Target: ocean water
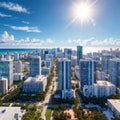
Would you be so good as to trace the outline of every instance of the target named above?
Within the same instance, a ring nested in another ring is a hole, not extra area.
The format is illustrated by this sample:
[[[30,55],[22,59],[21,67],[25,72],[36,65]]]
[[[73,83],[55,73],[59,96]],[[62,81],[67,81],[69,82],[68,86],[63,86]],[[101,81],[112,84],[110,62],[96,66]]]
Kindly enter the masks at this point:
[[[21,48],[17,48],[19,49],[15,48],[7,49],[0,48],[0,54],[3,54],[9,52],[9,53],[13,53],[18,52],[19,53],[26,52],[30,52],[38,50],[39,50],[41,49],[36,49],[38,48],[34,49],[30,48],[31,49],[27,48],[25,49]]]

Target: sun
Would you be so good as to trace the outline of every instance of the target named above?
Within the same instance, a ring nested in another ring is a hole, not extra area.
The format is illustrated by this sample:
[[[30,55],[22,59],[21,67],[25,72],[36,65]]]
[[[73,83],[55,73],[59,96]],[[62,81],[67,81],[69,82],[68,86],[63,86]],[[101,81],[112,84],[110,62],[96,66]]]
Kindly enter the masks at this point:
[[[97,3],[97,0],[93,0],[91,3],[91,0],[81,0],[81,2],[77,2],[73,1],[72,3],[72,7],[70,9],[70,17],[71,21],[69,22],[65,28],[67,28],[71,25],[76,22],[77,23],[79,23],[80,21],[81,25],[82,25],[82,24],[87,22],[93,24],[91,25],[96,26],[94,18],[94,16],[96,13],[96,9],[95,8],[97,7],[93,6]]]
[[[91,6],[86,3],[79,3],[81,4],[77,4],[74,9],[73,14],[75,18],[76,19],[81,21],[82,22],[86,21],[86,20],[90,19],[90,18],[92,14],[92,8],[90,7]]]

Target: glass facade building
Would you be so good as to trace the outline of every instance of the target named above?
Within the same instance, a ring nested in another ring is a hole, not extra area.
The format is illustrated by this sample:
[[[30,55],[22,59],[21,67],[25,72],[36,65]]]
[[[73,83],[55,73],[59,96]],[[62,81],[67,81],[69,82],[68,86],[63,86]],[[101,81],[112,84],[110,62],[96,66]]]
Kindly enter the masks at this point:
[[[30,74],[33,78],[34,77],[37,75],[41,75],[41,57],[39,56],[31,56],[30,59]]]
[[[59,90],[66,90],[71,89],[71,61],[67,59],[59,59],[58,62],[58,76],[59,86]]]
[[[96,68],[96,61],[95,60],[87,59],[81,59],[80,62],[80,66],[79,64],[80,70],[80,78],[81,90],[84,86],[85,85],[91,85],[96,82],[96,74],[95,76]]]
[[[77,65],[79,65],[80,59],[84,58],[83,57],[83,47],[81,46],[77,46]]]
[[[109,68],[110,82],[112,83],[118,87],[120,88],[120,59],[118,58],[112,58],[114,59],[110,59],[109,62]]]
[[[4,60],[0,60],[0,76],[2,76],[8,78],[8,87],[10,88],[13,84],[13,60],[12,60],[2,59]]]

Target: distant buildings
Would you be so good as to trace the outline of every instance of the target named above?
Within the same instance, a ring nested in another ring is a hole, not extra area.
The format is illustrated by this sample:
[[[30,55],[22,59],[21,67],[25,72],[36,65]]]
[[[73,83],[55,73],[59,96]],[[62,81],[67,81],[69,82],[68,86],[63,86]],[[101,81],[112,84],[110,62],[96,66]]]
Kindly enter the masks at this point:
[[[47,84],[47,78],[44,76],[38,76],[34,77],[30,77],[26,80],[25,81],[23,84],[23,88],[22,86],[24,92],[40,92],[45,91],[45,88]]]
[[[108,106],[114,114],[115,117],[119,117],[120,115],[120,99],[108,99],[107,104]]]
[[[0,95],[5,94],[8,92],[8,79],[3,77],[0,77]]]
[[[110,59],[109,62],[109,68],[110,82],[111,82],[115,85],[120,88],[120,59],[118,58],[112,58],[114,59]]]
[[[108,96],[116,94],[116,89],[115,85],[107,81],[99,81],[101,80],[97,81],[97,83],[93,83],[95,84],[89,86],[87,85],[83,87],[83,92],[84,96],[88,97],[92,96],[90,97],[94,96],[98,97],[99,99],[99,97]]]
[[[10,88],[13,84],[13,61],[9,56],[7,59],[3,58],[0,60],[0,76],[2,76],[8,78],[8,87]]]
[[[81,90],[84,86],[85,85],[91,85],[96,82],[96,78],[95,74],[96,70],[96,61],[95,61],[91,59],[80,59],[80,66],[79,64],[80,72],[80,76]]]
[[[34,77],[37,75],[41,75],[41,57],[36,55],[35,56],[31,56],[30,59],[30,74],[33,78]]]
[[[79,65],[80,59],[84,58],[83,57],[83,47],[81,46],[77,46],[77,65]]]

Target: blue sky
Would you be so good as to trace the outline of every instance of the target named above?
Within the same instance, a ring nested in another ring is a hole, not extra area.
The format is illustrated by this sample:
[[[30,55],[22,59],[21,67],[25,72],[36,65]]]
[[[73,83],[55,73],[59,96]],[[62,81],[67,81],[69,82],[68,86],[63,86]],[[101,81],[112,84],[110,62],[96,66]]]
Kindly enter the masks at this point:
[[[29,0],[0,0],[0,41],[4,42],[5,43],[0,43],[0,47],[6,47],[10,46],[14,47],[17,45],[27,47],[25,46],[44,47],[74,47],[79,44],[84,46],[92,47],[90,46],[101,47],[119,47],[120,45],[120,9],[119,4],[120,6],[120,0],[87,0],[91,3],[94,1],[96,2],[92,8],[94,12],[93,15],[92,19],[94,20],[94,25],[90,22],[84,22],[82,25],[81,23],[77,21],[70,25],[69,24],[72,20],[72,14],[73,14],[71,10],[73,7],[73,1],[77,3],[81,2],[81,0],[33,0],[35,1]]]

